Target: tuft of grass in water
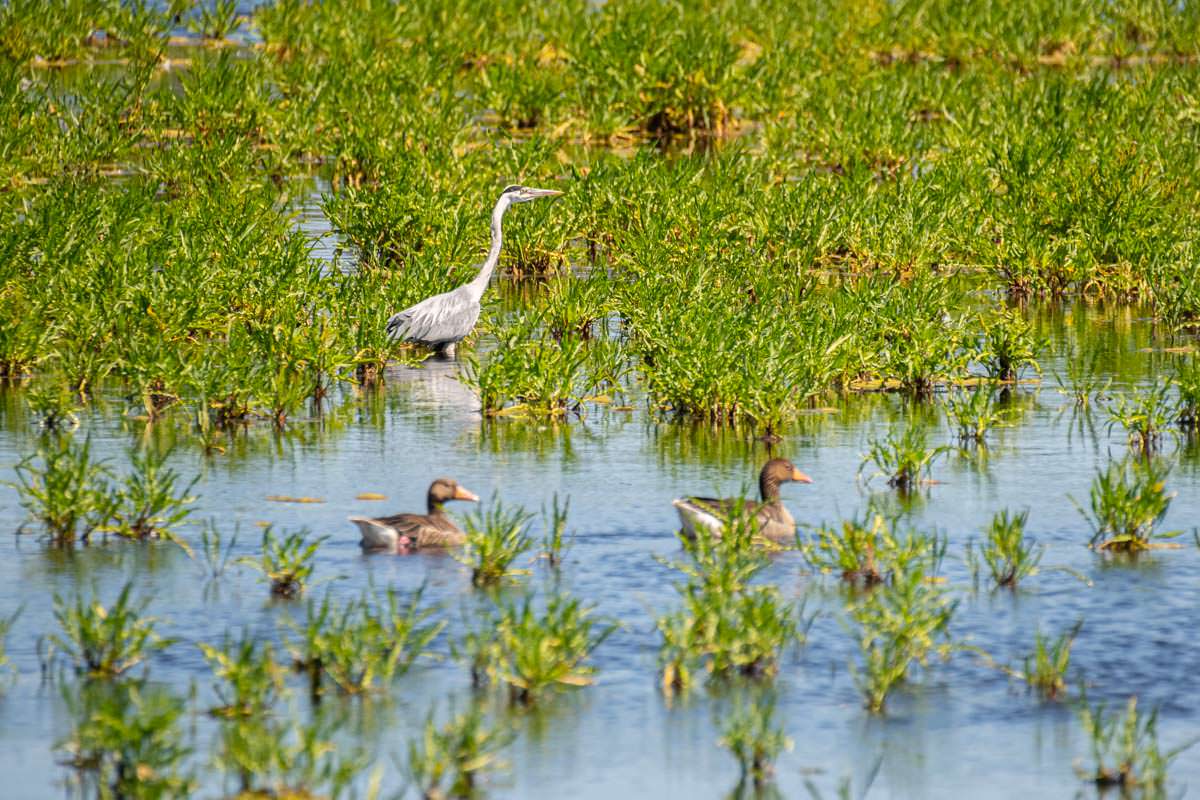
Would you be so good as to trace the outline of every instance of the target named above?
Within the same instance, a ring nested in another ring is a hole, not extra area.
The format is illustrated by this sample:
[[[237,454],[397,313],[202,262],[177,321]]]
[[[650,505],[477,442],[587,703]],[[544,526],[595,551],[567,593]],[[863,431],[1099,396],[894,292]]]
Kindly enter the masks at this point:
[[[86,600],[78,594],[71,603],[56,594],[54,614],[61,631],[50,638],[73,661],[77,671],[93,678],[114,678],[143,662],[152,651],[165,649],[175,641],[159,636],[155,629],[157,619],[143,615],[149,601],[136,602],[131,598],[132,583],[126,583],[112,605],[106,606],[94,598]]]
[[[1034,334],[1031,322],[1018,309],[999,309],[981,320],[983,335],[982,351],[979,357],[992,378],[1003,381],[1016,381],[1021,370],[1029,367],[1041,373],[1037,357],[1046,343]]]
[[[480,779],[490,771],[504,767],[499,755],[514,737],[510,731],[489,725],[478,705],[472,705],[467,712],[453,716],[439,727],[432,712],[428,716],[421,736],[409,742],[405,771],[407,780],[423,798],[468,798],[478,796]]]
[[[269,584],[271,596],[289,599],[304,593],[315,567],[314,561],[315,555],[321,544],[327,537],[320,537],[310,541],[307,529],[285,533],[281,538],[276,535],[272,527],[268,526],[263,532],[261,557],[255,558],[245,557],[238,561],[257,570]]]
[[[56,745],[79,782],[79,789],[97,797],[176,797],[190,795],[197,787],[197,780],[184,765],[192,751],[185,744],[181,722],[186,711],[185,702],[167,692],[140,682],[120,681],[99,683],[91,682],[63,688],[63,697],[74,721],[72,732]]]
[[[1179,427],[1190,433],[1200,430],[1200,358],[1190,356],[1176,362],[1171,382],[1176,386],[1178,393],[1177,416],[1176,420]]]
[[[164,465],[169,453],[139,452],[135,450],[130,453],[131,470],[124,480],[124,487],[120,493],[120,504],[114,513],[114,524],[119,535],[132,539],[162,538],[175,539],[174,531],[191,513],[189,506],[196,499],[188,494],[199,479],[199,474],[185,485],[180,485],[180,474]]]
[[[888,695],[907,679],[913,664],[926,666],[932,656],[948,657],[954,648],[948,629],[957,604],[948,597],[946,590],[931,581],[924,569],[917,565],[904,573],[896,574],[890,583],[877,587],[852,603],[849,610],[850,616],[858,627],[858,641],[861,652],[861,664],[851,666],[855,680],[864,696],[866,707],[873,713],[883,713]]]
[[[1118,425],[1126,431],[1130,445],[1143,454],[1151,453],[1160,446],[1163,435],[1180,416],[1179,404],[1170,398],[1170,383],[1161,383],[1156,382],[1149,387],[1133,389],[1129,394],[1120,394],[1111,399],[1105,410],[1109,418],[1109,431]]]
[[[1123,713],[1109,713],[1103,704],[1093,706],[1084,701],[1080,710],[1081,723],[1090,740],[1092,763],[1088,769],[1079,771],[1080,777],[1102,789],[1117,787],[1123,796],[1165,797],[1168,766],[1177,756],[1200,740],[1194,739],[1165,752],[1160,749],[1157,732],[1158,710],[1153,710],[1149,715],[1139,714],[1136,696],[1130,696]]]
[[[13,626],[24,608],[20,607],[10,616],[6,618],[0,618],[0,671],[9,671],[14,682],[18,676],[18,672],[16,668],[11,662],[8,656],[7,649],[7,637]]]
[[[1095,399],[1105,397],[1112,383],[1112,378],[1100,378],[1099,360],[1101,355],[1101,350],[1093,349],[1084,356],[1071,347],[1064,354],[1065,374],[1055,374],[1059,392],[1072,399],[1077,408],[1088,409]]]
[[[258,641],[245,631],[236,642],[227,635],[220,647],[202,642],[197,645],[206,658],[217,682],[214,688],[221,705],[209,710],[211,715],[228,718],[257,716],[270,713],[279,697],[285,690],[284,669],[275,659],[271,643]]]
[[[1069,630],[1061,634],[1051,641],[1039,631],[1035,632],[1034,652],[1025,658],[1022,676],[1025,681],[1043,700],[1052,701],[1060,699],[1067,691],[1067,673],[1070,663],[1071,648],[1083,624],[1081,620]]]
[[[739,788],[751,785],[757,793],[771,782],[774,771],[774,763],[782,752],[792,749],[792,742],[775,722],[775,697],[769,693],[765,693],[751,702],[738,702],[722,724],[720,744],[728,750],[738,762],[740,769]]]
[[[972,444],[985,444],[987,435],[992,430],[1005,424],[1009,415],[997,407],[993,400],[991,387],[982,384],[970,392],[956,392],[947,396],[945,402],[946,415],[960,442]]]
[[[234,782],[239,797],[289,797],[300,798],[345,796],[351,784],[367,767],[369,762],[360,750],[343,742],[335,744],[333,727],[327,718],[317,716],[313,721],[279,720],[266,715],[233,718],[222,723],[212,759],[216,771]]]
[[[87,543],[95,531],[108,524],[116,511],[117,499],[110,490],[108,482],[111,473],[103,463],[92,460],[90,437],[78,445],[71,437],[63,436],[56,439],[42,441],[35,454],[23,458],[15,468],[20,483],[17,487],[22,505],[44,528],[52,544],[59,546],[69,546],[77,542]]]
[[[508,510],[498,501],[494,500],[487,509],[466,517],[464,524],[467,536],[467,546],[459,558],[472,569],[472,584],[479,587],[496,585],[514,573],[510,568],[514,561],[534,546],[534,540],[525,528],[532,516],[520,508]]]
[[[683,539],[690,560],[675,565],[688,579],[675,585],[683,600],[683,608],[659,617],[656,624],[661,637],[659,659],[662,689],[668,697],[693,686],[693,674],[702,669],[713,680],[721,681],[741,677],[762,681],[774,677],[784,647],[800,640],[799,611],[783,599],[777,587],[766,585],[751,585],[749,580],[767,564],[767,557],[755,543],[754,525],[736,510],[721,537],[698,537],[694,541]]]
[[[551,509],[547,516],[544,509],[543,514],[546,518],[545,531],[542,542],[542,551],[551,567],[556,569],[561,565],[563,556],[567,543],[564,539],[567,521],[570,509],[570,498],[560,503],[557,493],[553,497]]]
[[[588,656],[617,628],[615,624],[597,621],[593,616],[593,608],[581,605],[578,600],[561,594],[548,598],[541,612],[535,608],[532,598],[502,603],[486,629],[459,650],[477,658],[472,663],[472,673],[507,687],[511,703],[530,706],[541,701],[549,691],[559,686],[584,686],[591,683],[596,668],[587,663]]]
[[[78,413],[82,408],[78,394],[72,391],[64,382],[56,380],[34,382],[25,395],[30,410],[38,420],[40,426],[50,432],[60,432],[76,429],[79,425]]]
[[[327,594],[319,604],[309,599],[304,623],[295,627],[301,638],[291,645],[295,666],[309,676],[311,696],[318,697],[326,680],[345,694],[363,694],[384,689],[396,678],[406,673],[418,659],[431,655],[430,646],[444,630],[446,621],[432,619],[438,609],[425,604],[423,586],[406,598],[394,589],[388,589],[385,602],[373,602],[367,594],[340,607]]]
[[[994,516],[986,532],[986,537],[979,550],[992,580],[997,587],[1016,589],[1020,582],[1036,574],[1045,549],[1044,545],[1037,545],[1027,540],[1025,533],[1028,511],[1014,513],[1004,510]],[[974,547],[968,545],[968,558],[974,571],[978,569]]]
[[[1174,494],[1166,489],[1165,482],[1171,467],[1159,461],[1135,459],[1112,463],[1093,480],[1089,495],[1091,507],[1087,510],[1075,504],[1093,527],[1089,545],[1094,550],[1119,553],[1134,554],[1151,548],[1155,539],[1169,539],[1180,535],[1182,531],[1158,531],[1156,527],[1168,510]]]
[[[866,588],[888,581],[896,571],[906,571],[914,562],[923,561],[931,571],[936,571],[945,553],[946,543],[944,539],[911,532],[903,537],[897,534],[881,514],[875,513],[868,518],[844,520],[839,527],[823,526],[817,529],[814,542],[802,543],[801,549],[806,559],[814,568],[823,572],[838,574],[843,581]]]
[[[201,533],[201,550],[204,560],[204,573],[208,581],[215,581],[220,579],[227,570],[233,557],[232,555],[237,543],[237,534],[235,533],[226,541],[213,521],[208,521]]]
[[[902,492],[912,491],[928,478],[934,462],[948,450],[945,446],[927,447],[926,429],[914,424],[907,427],[901,435],[892,430],[885,439],[872,439],[870,449],[859,468],[859,476],[868,463],[873,463],[877,471],[869,477],[882,476],[887,478],[888,485]]]

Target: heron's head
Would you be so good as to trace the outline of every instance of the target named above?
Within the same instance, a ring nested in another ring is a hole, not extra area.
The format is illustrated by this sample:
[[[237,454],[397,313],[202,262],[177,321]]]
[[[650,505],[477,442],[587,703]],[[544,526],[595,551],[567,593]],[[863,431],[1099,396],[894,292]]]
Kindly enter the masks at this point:
[[[502,195],[509,198],[510,202],[515,203],[521,203],[544,197],[553,197],[563,194],[559,190],[541,189],[517,185],[510,185],[504,189]]]

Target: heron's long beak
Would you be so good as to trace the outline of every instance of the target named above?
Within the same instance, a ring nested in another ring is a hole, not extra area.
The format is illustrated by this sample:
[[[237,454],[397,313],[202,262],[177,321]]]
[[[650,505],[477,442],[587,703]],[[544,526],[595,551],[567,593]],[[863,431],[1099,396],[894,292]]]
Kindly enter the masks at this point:
[[[526,195],[531,199],[546,197],[552,197],[564,194],[560,191],[547,189],[527,188],[525,191]]]
[[[479,497],[473,493],[461,486],[457,486],[455,492],[453,499],[474,502],[479,502]]]
[[[807,483],[813,483],[812,478],[799,470],[799,469],[793,468],[792,479],[794,482]]]

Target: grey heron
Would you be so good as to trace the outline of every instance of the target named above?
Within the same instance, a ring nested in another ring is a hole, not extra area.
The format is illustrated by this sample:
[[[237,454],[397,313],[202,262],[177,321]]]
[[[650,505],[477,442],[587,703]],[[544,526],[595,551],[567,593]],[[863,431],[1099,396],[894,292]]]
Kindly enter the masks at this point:
[[[433,296],[393,315],[388,321],[386,328],[390,340],[417,343],[431,348],[444,356],[453,357],[456,344],[472,331],[478,319],[481,307],[480,302],[499,259],[502,242],[502,218],[512,204],[526,202],[540,198],[561,195],[560,191],[512,185],[504,189],[493,210],[491,221],[491,243],[488,256],[473,280],[453,290]]]

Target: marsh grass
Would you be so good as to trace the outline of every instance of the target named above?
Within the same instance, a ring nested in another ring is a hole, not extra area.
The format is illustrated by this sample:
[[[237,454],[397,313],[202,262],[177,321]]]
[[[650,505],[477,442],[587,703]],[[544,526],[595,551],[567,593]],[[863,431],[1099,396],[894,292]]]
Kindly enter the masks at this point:
[[[656,623],[661,639],[659,657],[662,689],[668,698],[693,687],[697,671],[705,673],[710,680],[721,682],[741,678],[766,682],[775,676],[780,658],[788,646],[801,641],[802,610],[784,599],[776,586],[751,584],[751,580],[768,562],[763,550],[755,544],[756,533],[753,524],[736,510],[721,537],[697,537],[696,541],[682,539],[689,559],[672,565],[687,578],[675,585],[683,600],[682,608],[659,617]]]
[[[845,520],[837,527],[824,525],[817,529],[813,540],[802,544],[801,549],[807,562],[822,573],[834,573],[851,585],[867,588],[889,581],[895,572],[906,572],[913,564],[922,564],[931,574],[936,573],[944,556],[947,544],[945,538],[913,532],[900,536],[882,514],[874,513],[860,519]]]
[[[890,582],[865,593],[850,604],[849,616],[857,624],[861,663],[850,665],[855,681],[863,695],[867,709],[873,713],[883,713],[888,696],[907,680],[913,665],[927,666],[933,657],[948,658],[955,648],[948,631],[957,605],[942,587],[932,582],[919,564],[898,575]]]
[[[539,612],[531,598],[501,603],[494,619],[495,645],[491,650],[497,660],[483,672],[493,675],[496,681],[507,688],[512,703],[527,706],[541,702],[550,691],[561,686],[585,686],[591,683],[597,669],[586,661],[593,651],[618,628],[616,624],[599,620],[593,616],[594,608],[583,605],[576,599],[560,594],[549,598]]]
[[[1099,365],[1102,352],[1098,349],[1092,349],[1085,353],[1081,353],[1075,348],[1068,348],[1063,355],[1065,373],[1054,373],[1059,392],[1072,400],[1076,408],[1088,409],[1095,400],[1106,397],[1112,383],[1112,377],[1103,377]]]
[[[1045,701],[1059,700],[1068,691],[1067,674],[1070,664],[1071,648],[1083,624],[1081,620],[1070,629],[1051,640],[1039,631],[1035,632],[1034,651],[1024,659],[1022,677],[1029,687]]]
[[[36,452],[21,460],[15,470],[20,482],[18,489],[22,505],[43,527],[52,544],[59,546],[70,546],[77,542],[88,543],[94,533],[112,520],[119,502],[109,487],[110,472],[104,462],[92,460],[90,437],[79,444],[67,435],[53,439],[42,440]]]
[[[120,503],[114,513],[116,532],[121,536],[134,539],[165,538],[177,541],[174,530],[192,513],[189,507],[196,499],[189,494],[201,476],[196,476],[189,482],[183,485],[179,473],[165,465],[170,452],[139,451],[134,450],[129,453],[131,469],[124,479],[124,485],[120,492]]]
[[[434,619],[439,608],[425,603],[423,586],[406,598],[394,589],[388,589],[384,600],[373,600],[369,594],[340,606],[327,594],[319,604],[309,599],[303,624],[291,626],[300,638],[290,644],[296,668],[309,676],[311,697],[320,697],[325,680],[345,694],[356,695],[384,691],[395,679],[408,672],[419,659],[433,656],[431,646],[446,627],[446,621]]]
[[[526,530],[528,521],[533,517],[521,508],[507,509],[497,500],[493,499],[488,508],[466,518],[464,524],[467,536],[467,545],[462,554],[457,557],[471,568],[472,584],[478,587],[493,586],[518,573],[511,568],[514,561],[534,546],[534,539]]]
[[[911,424],[900,434],[893,430],[883,439],[872,439],[870,447],[859,468],[859,477],[868,463],[874,464],[876,470],[867,480],[877,476],[886,477],[889,486],[901,492],[910,492],[929,480],[933,464],[949,450],[945,446],[927,447],[927,430],[916,424]]]
[[[191,752],[184,739],[183,721],[186,711],[185,702],[160,688],[133,680],[63,686],[63,698],[73,719],[72,732],[55,746],[65,757],[65,762],[75,773],[81,791],[100,797],[167,797],[187,795],[196,789],[198,781],[186,764]]]
[[[212,763],[217,772],[233,784],[237,796],[297,797],[337,797],[346,792],[354,779],[366,770],[369,762],[359,748],[343,743],[335,744],[335,723],[319,715],[308,721],[300,721],[295,713],[283,720],[270,716],[238,717],[222,722],[214,748]]]
[[[987,435],[990,431],[1007,423],[1013,414],[1010,410],[1000,408],[993,399],[991,387],[982,383],[970,392],[961,391],[948,394],[945,399],[945,409],[947,418],[961,443],[978,445],[985,444]]]
[[[1156,380],[1150,387],[1132,389],[1129,394],[1118,394],[1110,400],[1105,409],[1109,419],[1109,431],[1118,426],[1126,431],[1130,446],[1145,454],[1151,453],[1159,448],[1164,433],[1172,430],[1172,426],[1180,416],[1179,404],[1171,396],[1170,382],[1160,383]]]
[[[1130,696],[1123,714],[1108,711],[1103,704],[1092,706],[1085,699],[1080,710],[1080,721],[1090,741],[1092,764],[1086,770],[1077,768],[1080,777],[1101,789],[1117,787],[1124,796],[1160,797],[1166,794],[1167,769],[1171,761],[1198,741],[1194,739],[1165,752],[1160,749],[1157,732],[1158,710],[1154,710],[1149,714],[1139,714],[1136,696]]]
[[[991,579],[996,587],[1015,590],[1022,581],[1036,574],[1046,546],[1029,541],[1024,533],[1029,512],[1011,513],[1004,509],[994,516],[987,530],[985,540],[979,545],[978,556],[972,544],[968,545],[967,558],[974,574],[978,575],[978,558],[981,556]]]
[[[469,798],[478,796],[481,780],[487,773],[504,767],[500,754],[512,740],[513,732],[489,724],[476,703],[465,712],[453,716],[439,727],[432,712],[427,717],[421,737],[409,741],[405,772],[407,780],[423,798]]]
[[[1188,433],[1193,433],[1200,429],[1200,358],[1191,355],[1176,362],[1171,380],[1178,392],[1177,425]]]
[[[1092,526],[1092,534],[1089,545],[1093,550],[1133,555],[1160,545],[1155,540],[1170,539],[1180,535],[1183,531],[1161,531],[1155,529],[1168,510],[1174,493],[1167,491],[1165,483],[1171,465],[1157,460],[1131,459],[1112,463],[1094,478],[1089,495],[1089,510],[1075,505]]]
[[[16,609],[8,618],[0,618],[0,672],[8,672],[11,679],[14,683],[20,673],[12,663],[7,652],[7,637],[23,610],[23,606]]]
[[[283,533],[282,538],[275,533],[273,527],[269,526],[263,531],[261,555],[256,558],[244,557],[237,561],[256,570],[269,585],[271,596],[287,599],[296,597],[305,591],[315,568],[314,560],[317,550],[327,537],[320,537],[310,540],[310,534],[306,529]]]
[[[543,516],[545,520],[544,531],[542,542],[542,552],[551,567],[557,569],[561,564],[565,550],[570,542],[564,538],[570,509],[570,499],[568,498],[561,503],[556,492],[553,498],[552,505],[548,514],[543,507]]]
[[[70,602],[56,595],[54,601],[54,614],[61,632],[51,635],[51,640],[74,664],[76,671],[91,678],[110,679],[121,675],[144,661],[152,652],[168,648],[175,640],[162,637],[155,631],[157,619],[143,615],[149,600],[137,601],[132,599],[133,583],[125,583],[113,604],[105,606],[97,598],[86,600],[79,594]]]
[[[1038,354],[1045,348],[1045,341],[1035,334],[1031,323],[1019,309],[1005,308],[996,311],[981,320],[983,343],[980,359],[993,379],[1014,382],[1022,369],[1031,368],[1040,373],[1041,369],[1037,359]]]
[[[227,718],[244,717],[269,714],[279,697],[286,690],[284,669],[275,659],[271,643],[258,641],[247,632],[235,641],[227,634],[220,647],[202,642],[197,645],[208,662],[216,682],[213,688],[221,704],[209,710],[210,715]]]
[[[224,576],[233,560],[233,554],[237,544],[237,533],[235,532],[229,539],[225,539],[214,522],[210,520],[205,525],[201,533],[201,551],[203,558],[203,569],[206,580],[210,582],[218,580]]]
[[[763,693],[750,702],[737,702],[721,726],[720,744],[728,750],[738,762],[740,769],[739,787],[751,785],[758,791],[772,780],[775,762],[781,753],[792,748],[792,742],[775,720],[775,697],[769,693]]]

